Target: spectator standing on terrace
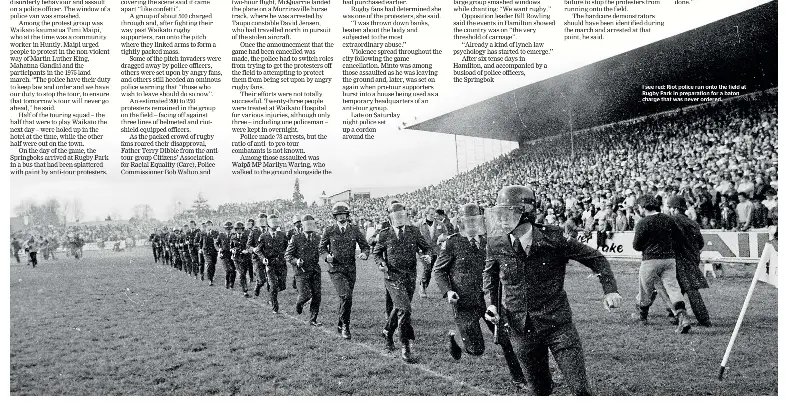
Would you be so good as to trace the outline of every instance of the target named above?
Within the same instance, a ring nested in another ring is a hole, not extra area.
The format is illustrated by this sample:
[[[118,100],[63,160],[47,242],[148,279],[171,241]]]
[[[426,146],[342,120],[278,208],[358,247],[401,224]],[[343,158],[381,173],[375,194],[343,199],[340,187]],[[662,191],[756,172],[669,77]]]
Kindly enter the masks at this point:
[[[750,227],[754,229],[759,229],[764,228],[768,226],[768,216],[769,210],[761,203],[765,196],[761,195],[756,195],[753,200],[751,212]]]
[[[776,208],[778,203],[776,190],[771,187],[764,191],[765,200],[762,203],[767,209],[771,211]]]
[[[628,218],[622,206],[619,206],[616,215],[615,220],[615,224],[613,230],[615,232],[619,232],[626,231],[628,226]]]
[[[737,186],[736,189],[738,193],[746,195],[747,199],[753,198],[754,193],[755,189],[755,185],[751,178],[751,173],[745,173],[742,177],[742,179]]]
[[[728,231],[734,229],[737,225],[737,215],[734,204],[730,201],[729,196],[723,195],[720,202],[719,207],[719,224],[721,228]]]
[[[435,212],[437,221],[443,224],[447,231],[447,235],[453,234],[457,232],[457,230],[448,218],[444,210],[442,209],[436,209]]]
[[[749,200],[748,193],[739,193],[738,196],[739,202],[736,207],[737,226],[735,227],[740,231],[747,231],[751,226],[751,216],[753,209],[753,205]]]

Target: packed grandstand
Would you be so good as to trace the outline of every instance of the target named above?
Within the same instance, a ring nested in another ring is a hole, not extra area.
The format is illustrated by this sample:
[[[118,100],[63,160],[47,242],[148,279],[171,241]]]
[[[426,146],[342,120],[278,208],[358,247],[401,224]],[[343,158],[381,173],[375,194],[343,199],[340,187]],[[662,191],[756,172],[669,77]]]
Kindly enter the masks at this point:
[[[740,230],[766,227],[777,216],[778,152],[777,88],[736,98],[585,130],[574,134],[575,149],[571,152],[571,139],[568,133],[528,144],[473,169],[436,184],[403,194],[351,201],[353,220],[364,227],[377,226],[387,218],[386,200],[394,196],[411,210],[413,220],[419,220],[430,206],[444,211],[449,219],[455,217],[461,203],[475,202],[484,207],[492,205],[498,191],[503,185],[528,184],[537,194],[537,220],[543,223],[563,226],[568,237],[591,231],[631,231],[639,217],[635,200],[644,193],[652,193],[664,200],[670,195],[681,194],[689,203],[687,214],[705,229]],[[264,212],[275,212],[284,218],[285,226],[294,215],[313,214],[321,225],[331,222],[330,206],[304,205],[286,199],[248,203],[229,203],[199,214],[192,210],[183,211],[167,222],[132,222],[33,228],[32,233],[64,239],[71,233],[78,233],[87,242],[127,239],[146,239],[153,230],[181,225],[193,219],[199,222],[209,218],[217,223],[243,221]],[[24,239],[25,234],[13,234]]]
[[[680,194],[688,200],[688,215],[695,219],[706,229],[747,229],[767,226],[771,213],[777,211],[777,88],[737,98],[586,130],[574,135],[575,150],[571,156],[570,135],[566,134],[526,145],[498,158],[442,182],[409,193],[352,201],[353,218],[362,224],[378,224],[386,218],[386,200],[393,196],[411,209],[414,220],[420,219],[428,207],[443,209],[449,218],[453,218],[461,204],[474,201],[482,206],[491,206],[498,190],[504,185],[529,184],[538,195],[538,221],[569,227],[568,231],[597,229],[605,225],[614,231],[632,230],[638,215],[636,199],[644,193],[654,193],[664,201],[669,195]],[[209,218],[216,222],[245,220],[262,212],[276,211],[285,218],[306,213],[312,214],[323,224],[330,222],[330,206],[293,207],[295,203],[280,201],[222,204]],[[188,211],[173,219],[178,223],[197,218]]]

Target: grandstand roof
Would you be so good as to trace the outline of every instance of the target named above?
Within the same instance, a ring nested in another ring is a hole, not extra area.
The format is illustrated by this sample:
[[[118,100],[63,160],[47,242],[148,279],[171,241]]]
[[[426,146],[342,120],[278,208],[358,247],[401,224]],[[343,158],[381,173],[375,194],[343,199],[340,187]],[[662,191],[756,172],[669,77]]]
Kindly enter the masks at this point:
[[[648,115],[672,109],[702,103],[642,102],[641,88],[642,84],[655,85],[746,85],[745,93],[777,87],[777,3],[771,2],[715,22],[551,78],[543,80],[411,126],[406,129],[524,142],[569,131],[568,105],[572,105],[573,129],[579,130]]]

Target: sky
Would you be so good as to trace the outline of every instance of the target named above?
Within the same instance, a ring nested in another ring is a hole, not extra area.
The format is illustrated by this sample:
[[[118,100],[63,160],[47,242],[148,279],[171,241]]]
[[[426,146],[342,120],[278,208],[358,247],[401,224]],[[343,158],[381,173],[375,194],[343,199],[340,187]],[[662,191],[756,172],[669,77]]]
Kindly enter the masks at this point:
[[[514,148],[516,144],[484,139],[455,137],[451,135],[399,129],[410,125],[470,105],[530,83],[539,81],[700,26],[762,4],[767,1],[733,1],[693,0],[690,6],[663,5],[656,13],[667,23],[649,34],[627,35],[595,42],[563,42],[560,26],[544,30],[535,40],[542,40],[559,52],[548,58],[550,68],[528,72],[526,76],[499,78],[493,83],[475,84],[452,84],[450,65],[455,59],[449,50],[457,44],[436,33],[449,32],[451,19],[457,18],[450,9],[445,11],[446,18],[421,29],[431,29],[434,34],[418,37],[417,47],[449,49],[441,55],[422,60],[441,66],[436,88],[440,95],[414,107],[391,107],[391,111],[402,114],[400,118],[391,120],[376,133],[374,140],[341,140],[342,98],[340,85],[332,84],[321,89],[334,124],[303,130],[328,135],[328,139],[303,143],[307,153],[319,155],[333,174],[316,176],[299,176],[300,188],[307,201],[314,201],[323,191],[330,195],[349,189],[373,188],[372,197],[383,196],[386,189],[397,191],[435,184],[456,174],[457,170],[464,171]],[[230,130],[228,100],[235,96],[227,83],[213,86],[213,97],[202,101],[218,108],[211,116],[214,123],[193,130],[217,136],[211,146],[219,147],[218,167],[209,177],[135,177],[119,175],[119,142],[128,136],[119,132],[119,105],[126,105],[126,100],[116,98],[103,108],[111,123],[100,128],[106,138],[96,146],[99,151],[110,156],[109,175],[102,177],[11,177],[9,211],[13,216],[15,206],[26,200],[40,202],[53,197],[65,203],[80,199],[86,221],[115,214],[123,219],[130,218],[135,205],[150,204],[156,218],[165,219],[171,216],[178,201],[187,207],[201,192],[213,207],[223,203],[257,201],[291,197],[295,177],[238,176],[229,174],[230,142],[237,138]],[[119,78],[118,62],[112,58],[95,61],[94,73]],[[224,57],[222,70],[229,71],[229,57]],[[562,21],[559,12],[554,12],[556,21]],[[344,55],[344,49],[336,49],[337,55]],[[340,77],[340,70],[336,69],[333,77]]]

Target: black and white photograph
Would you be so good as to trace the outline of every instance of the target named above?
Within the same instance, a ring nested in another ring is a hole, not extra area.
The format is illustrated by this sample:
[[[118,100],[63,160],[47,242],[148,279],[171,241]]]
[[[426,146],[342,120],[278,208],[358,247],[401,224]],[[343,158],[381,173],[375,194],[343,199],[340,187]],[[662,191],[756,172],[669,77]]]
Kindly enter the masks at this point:
[[[3,131],[8,132],[9,293],[8,297],[9,397],[144,396],[385,397],[526,396],[779,396],[778,267],[778,1],[642,0],[417,0],[47,1],[12,0],[6,5],[6,62]]]

